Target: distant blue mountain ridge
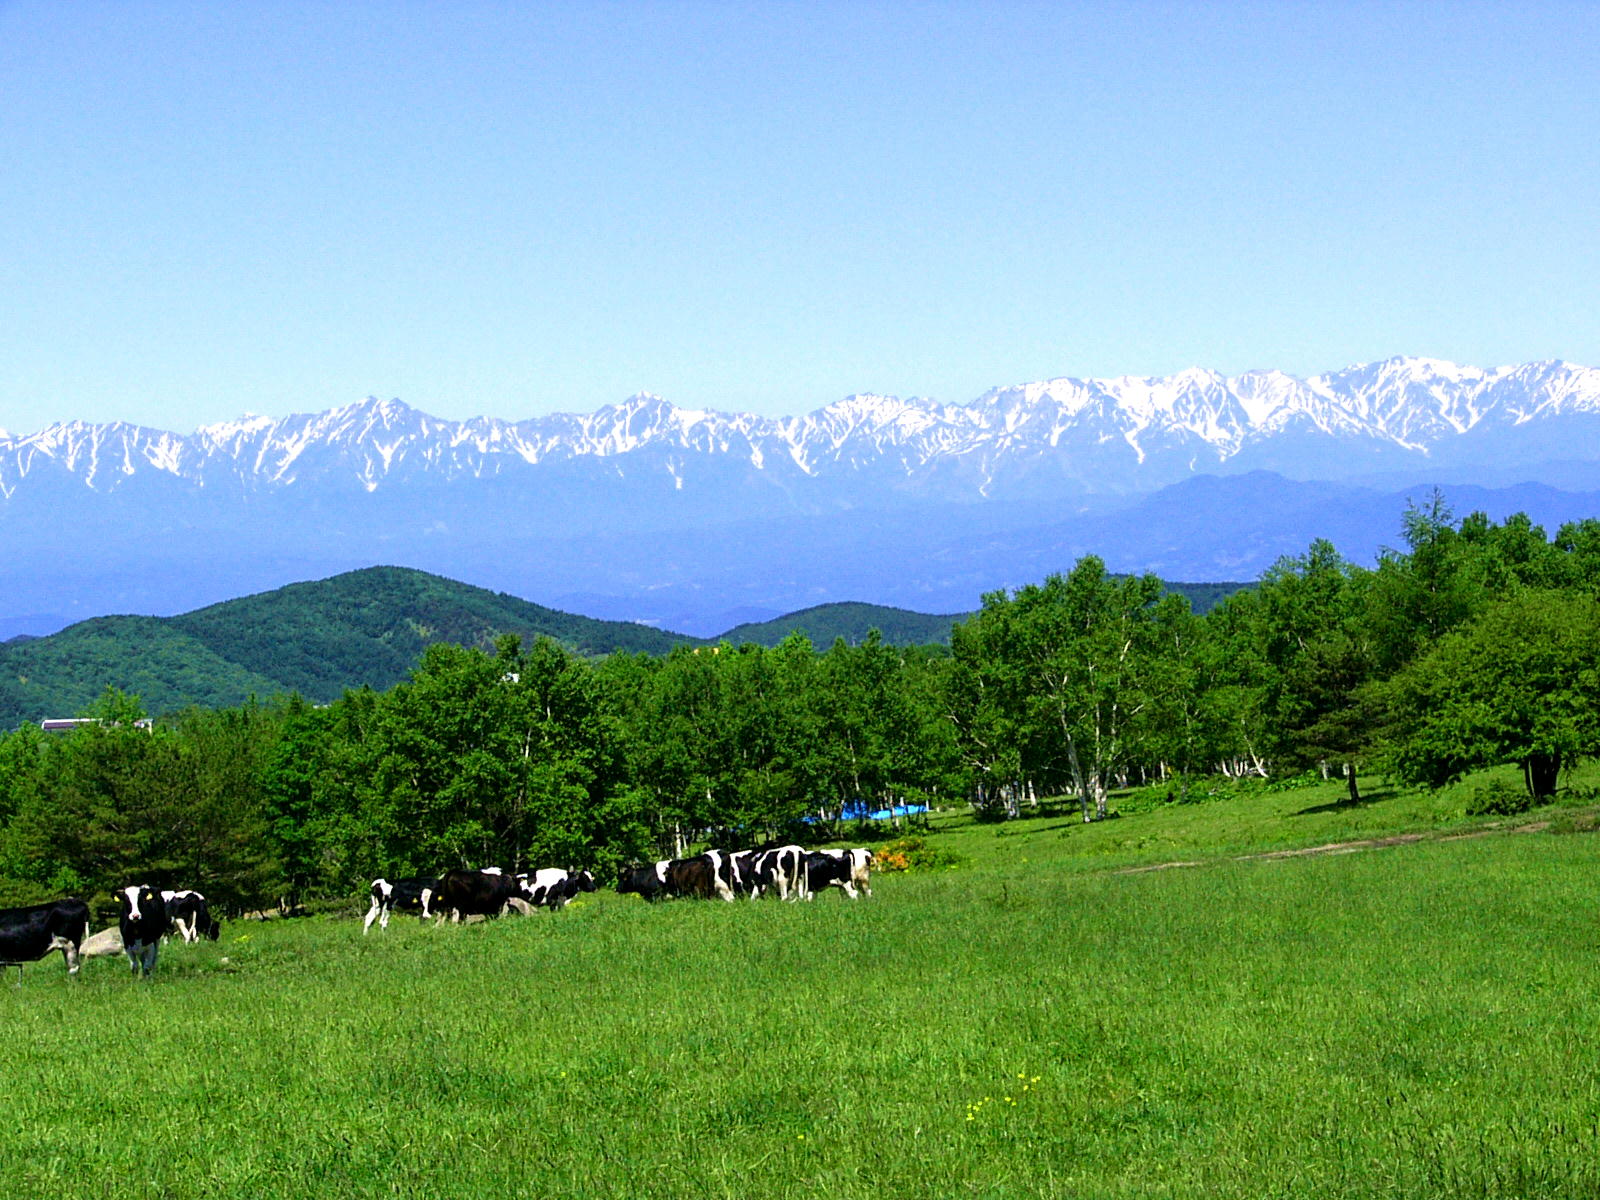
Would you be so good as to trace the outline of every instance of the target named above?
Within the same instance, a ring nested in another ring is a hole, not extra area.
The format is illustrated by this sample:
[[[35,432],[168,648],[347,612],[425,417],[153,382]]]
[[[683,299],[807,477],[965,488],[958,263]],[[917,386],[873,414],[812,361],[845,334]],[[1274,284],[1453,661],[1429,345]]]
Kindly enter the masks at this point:
[[[1199,370],[1159,379],[1057,380],[997,389],[965,406],[858,395],[795,419],[684,410],[647,395],[585,415],[562,414],[520,422],[440,420],[395,401],[370,400],[317,414],[248,418],[182,435],[121,424],[68,423],[0,441],[0,639],[109,613],[166,614],[378,563],[410,566],[577,613],[703,636],[827,602],[854,600],[927,612],[970,611],[984,592],[1034,581],[1094,552],[1116,571],[1154,571],[1171,581],[1243,580],[1323,536],[1359,562],[1398,542],[1404,506],[1439,485],[1456,512],[1527,513],[1551,532],[1564,521],[1600,515],[1600,371],[1556,362],[1483,370],[1423,359],[1395,359],[1303,380],[1267,370],[1230,378]]]

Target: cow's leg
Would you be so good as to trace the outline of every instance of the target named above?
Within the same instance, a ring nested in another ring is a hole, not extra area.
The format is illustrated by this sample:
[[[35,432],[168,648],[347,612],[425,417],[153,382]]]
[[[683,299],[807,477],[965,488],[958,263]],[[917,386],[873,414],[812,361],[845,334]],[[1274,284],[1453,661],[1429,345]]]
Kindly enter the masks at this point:
[[[363,931],[364,935],[370,932],[370,927],[374,920],[378,918],[380,914],[381,906],[375,899],[365,916],[363,926]]]
[[[55,936],[46,952],[58,949],[62,951],[69,975],[75,975],[79,968],[79,955],[78,948],[68,939]]]

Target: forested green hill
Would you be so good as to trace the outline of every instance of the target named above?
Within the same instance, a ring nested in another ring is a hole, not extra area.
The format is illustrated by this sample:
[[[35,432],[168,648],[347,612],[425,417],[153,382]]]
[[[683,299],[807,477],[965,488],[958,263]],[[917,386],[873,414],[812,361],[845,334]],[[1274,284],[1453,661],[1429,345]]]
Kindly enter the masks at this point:
[[[774,647],[792,632],[802,632],[815,646],[826,647],[840,637],[850,644],[859,644],[873,628],[881,633],[885,642],[894,645],[948,644],[952,626],[970,615],[965,613],[937,615],[863,603],[846,602],[820,605],[765,622],[739,625],[722,635],[722,639],[735,645],[751,643]]]
[[[638,624],[582,617],[409,568],[374,567],[211,605],[176,617],[110,616],[87,620],[51,636],[0,643],[0,727],[80,713],[110,686],[138,696],[149,713],[162,714],[191,705],[214,708],[295,692],[317,703],[334,699],[347,687],[389,688],[407,676],[428,644],[443,642],[491,650],[498,636],[513,632],[528,642],[546,635],[582,655],[604,655],[616,650],[664,655],[676,644],[717,640],[775,646],[797,628],[821,649],[839,638],[857,645],[875,628],[889,645],[949,644],[951,627],[971,614],[934,615],[863,603],[829,603],[760,624],[741,625],[716,639],[696,639]],[[1201,612],[1238,584],[1170,584]]]
[[[318,703],[336,698],[347,686],[386,689],[403,679],[430,643],[448,642],[491,649],[497,636],[513,632],[529,642],[543,634],[583,654],[605,654],[618,649],[662,654],[687,638],[631,623],[596,620],[563,612],[412,569],[375,567],[233,600],[170,618],[119,616],[88,620],[48,637],[0,645],[0,728],[79,713],[110,685],[139,696],[149,713],[160,714],[192,704],[217,708],[294,691]]]

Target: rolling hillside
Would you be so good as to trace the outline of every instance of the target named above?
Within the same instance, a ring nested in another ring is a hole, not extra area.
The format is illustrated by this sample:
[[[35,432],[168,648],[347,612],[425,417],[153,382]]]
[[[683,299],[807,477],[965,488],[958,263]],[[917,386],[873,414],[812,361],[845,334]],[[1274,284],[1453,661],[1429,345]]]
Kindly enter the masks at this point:
[[[513,632],[527,640],[546,635],[584,654],[605,654],[617,649],[661,654],[685,638],[632,623],[593,620],[411,569],[376,567],[213,605],[175,617],[110,616],[82,622],[51,636],[0,645],[0,727],[79,713],[110,685],[140,695],[148,711],[159,715],[189,705],[224,706],[296,691],[315,702],[333,699],[347,686],[386,689],[402,679],[429,643],[444,641],[490,648],[499,635]]]
[[[792,632],[802,632],[817,648],[825,648],[841,637],[850,644],[861,643],[872,629],[877,629],[888,643],[899,645],[949,644],[951,628],[969,614],[925,614],[903,609],[862,603],[847,602],[820,605],[764,622],[742,624],[726,632],[721,639],[736,645],[749,642],[774,647]]]

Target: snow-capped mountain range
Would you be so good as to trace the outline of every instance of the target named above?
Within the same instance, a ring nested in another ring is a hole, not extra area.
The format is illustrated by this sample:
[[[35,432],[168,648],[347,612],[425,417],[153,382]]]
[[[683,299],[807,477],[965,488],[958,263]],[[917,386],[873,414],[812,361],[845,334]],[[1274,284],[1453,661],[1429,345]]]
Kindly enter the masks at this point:
[[[676,491],[702,483],[708,463],[724,485],[730,472],[753,472],[778,484],[801,511],[830,506],[822,488],[807,496],[806,481],[866,480],[869,486],[975,500],[1022,488],[1027,493],[1148,491],[1194,474],[1269,468],[1299,478],[1340,478],[1411,465],[1501,462],[1508,451],[1518,458],[1600,458],[1600,370],[1555,361],[1487,370],[1423,358],[1397,358],[1302,380],[1274,370],[1229,377],[1199,368],[1160,378],[1060,379],[994,389],[966,405],[856,394],[803,416],[771,417],[683,408],[646,393],[588,414],[558,414],[513,422],[489,417],[442,421],[395,400],[370,399],[320,413],[274,418],[251,416],[182,434],[125,424],[60,423],[27,435],[0,435],[0,499],[12,500],[40,473],[69,476],[97,493],[115,490],[136,476],[162,476],[203,489],[253,492],[315,484],[352,485],[369,492],[407,482],[502,478],[560,464],[586,463],[603,477],[650,476]],[[867,498],[847,487],[852,505]],[[1586,435],[1573,442],[1573,421]]]
[[[1059,379],[995,389],[964,405],[857,394],[802,416],[771,417],[683,408],[646,394],[586,414],[442,420],[394,400],[369,399],[316,414],[243,418],[183,434],[123,424],[64,423],[0,440],[0,638],[111,612],[174,613],[236,596],[377,563],[412,566],[589,615],[643,620],[702,634],[831,600],[863,600],[943,613],[975,607],[983,591],[1032,581],[1094,552],[1115,570],[1157,570],[1176,580],[1250,580],[1278,557],[1325,536],[1358,561],[1397,541],[1405,501],[1435,483],[1458,486],[1462,511],[1524,512],[1549,525],[1600,513],[1600,371],[1556,361],[1484,370],[1424,358],[1397,358],[1304,379],[1269,370],[1228,377],[1198,368],[1163,378]]]

